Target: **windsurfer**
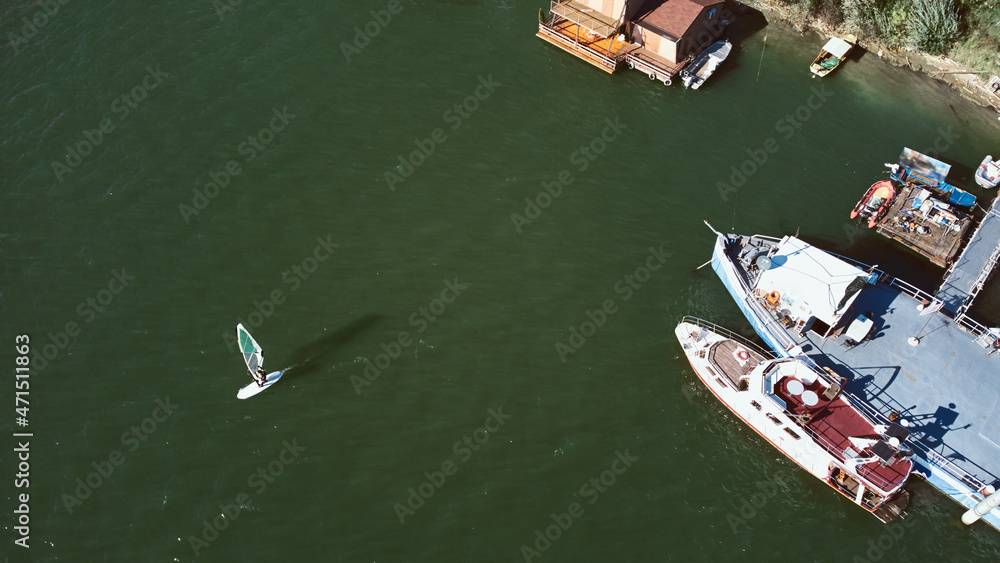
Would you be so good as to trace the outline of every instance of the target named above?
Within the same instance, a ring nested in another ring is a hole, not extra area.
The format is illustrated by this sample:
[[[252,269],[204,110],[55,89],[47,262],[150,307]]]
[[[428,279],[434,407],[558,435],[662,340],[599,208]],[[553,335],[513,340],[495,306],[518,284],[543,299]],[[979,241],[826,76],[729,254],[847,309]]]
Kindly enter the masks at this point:
[[[251,374],[254,380],[255,380],[259,387],[263,387],[266,382],[266,372],[260,367],[258,367],[257,372]]]

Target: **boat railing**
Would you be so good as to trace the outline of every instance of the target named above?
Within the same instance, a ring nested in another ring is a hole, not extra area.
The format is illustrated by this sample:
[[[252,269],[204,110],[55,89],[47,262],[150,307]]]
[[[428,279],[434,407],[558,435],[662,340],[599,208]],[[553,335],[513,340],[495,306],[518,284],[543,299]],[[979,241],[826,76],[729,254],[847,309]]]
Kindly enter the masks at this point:
[[[752,292],[747,292],[747,297],[746,302],[754,311],[757,317],[763,321],[765,325],[779,324],[767,332],[778,341],[786,352],[797,346],[797,342],[787,333],[776,317],[769,313],[754,296]]]
[[[982,490],[985,484],[977,478],[959,467],[946,457],[932,449],[916,438],[911,437],[909,441],[915,449],[926,459],[976,491]],[[860,398],[844,390],[841,396],[857,409],[879,424],[887,425],[892,422],[876,409]]]
[[[894,288],[916,300],[922,303],[932,303],[936,298],[930,294],[904,281],[893,277],[887,276],[883,279],[890,287]],[[970,318],[962,312],[954,318],[954,322],[967,332],[977,337],[981,336],[989,330],[986,326]]]
[[[929,303],[933,301],[934,297],[928,293],[904,281],[894,277],[888,276],[884,276],[883,280],[891,287],[897,289],[903,293],[918,301],[923,302],[925,301]]]
[[[749,348],[766,360],[772,360],[778,358],[773,352],[762,347],[752,342],[746,338],[730,330],[711,322],[692,316],[684,316],[681,320],[681,322],[695,325],[704,328],[738,343],[747,348]]]
[[[963,313],[955,319],[956,324],[975,336],[980,337],[987,333],[989,329],[984,325],[972,319]]]
[[[840,259],[851,263],[860,269],[867,271],[871,274],[877,274],[877,279],[880,279],[886,276],[886,273],[873,266],[846,256],[824,250],[823,251]]]

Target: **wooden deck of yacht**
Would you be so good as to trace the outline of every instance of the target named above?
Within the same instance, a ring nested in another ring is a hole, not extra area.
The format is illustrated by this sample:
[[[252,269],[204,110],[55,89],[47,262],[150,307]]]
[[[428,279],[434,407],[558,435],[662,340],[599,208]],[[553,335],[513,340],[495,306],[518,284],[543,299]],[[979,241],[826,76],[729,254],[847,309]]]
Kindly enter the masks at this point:
[[[710,348],[707,359],[725,375],[739,389],[741,376],[748,374],[756,366],[765,359],[752,349],[743,346],[732,340],[725,340],[715,344]],[[736,358],[736,352],[741,349],[745,350],[750,357],[746,362],[741,364]]]

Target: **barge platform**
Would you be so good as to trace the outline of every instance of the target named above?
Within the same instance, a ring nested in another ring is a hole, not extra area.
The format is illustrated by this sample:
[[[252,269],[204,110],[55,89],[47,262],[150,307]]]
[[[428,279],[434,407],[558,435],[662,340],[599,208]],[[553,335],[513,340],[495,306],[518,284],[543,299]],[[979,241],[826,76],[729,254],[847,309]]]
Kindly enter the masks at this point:
[[[935,206],[928,190],[913,186],[906,186],[900,190],[887,213],[877,224],[877,233],[899,242],[927,258],[936,265],[946,268],[952,264],[973,221],[971,216],[961,212],[945,210]],[[922,210],[925,206],[929,207],[926,211]]]
[[[801,356],[848,380],[844,390],[884,425],[894,421],[907,426],[918,472],[933,486],[966,508],[973,507],[987,495],[987,484],[1000,489],[1000,393],[994,381],[1000,370],[1000,329],[990,329],[964,316],[956,318],[932,305],[932,295],[866,265],[822,251],[793,237],[778,239],[756,235],[750,237],[718,233],[711,264],[754,329],[780,357]],[[1000,507],[983,516],[983,520],[1000,531]],[[827,323],[816,320],[817,314],[831,322]]]

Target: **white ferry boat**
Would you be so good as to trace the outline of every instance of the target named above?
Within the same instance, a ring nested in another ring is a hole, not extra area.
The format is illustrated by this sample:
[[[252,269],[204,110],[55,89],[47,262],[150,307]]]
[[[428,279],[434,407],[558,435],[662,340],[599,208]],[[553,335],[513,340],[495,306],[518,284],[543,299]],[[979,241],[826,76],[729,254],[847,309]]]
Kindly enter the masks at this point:
[[[905,444],[909,431],[899,424],[880,425],[865,415],[841,392],[844,381],[818,368],[815,363],[803,357],[778,358],[720,327],[693,317],[685,317],[674,330],[695,372],[712,393],[736,415],[784,454],[814,476],[884,522],[888,522],[901,515],[909,499],[903,487],[913,469],[912,453]]]

